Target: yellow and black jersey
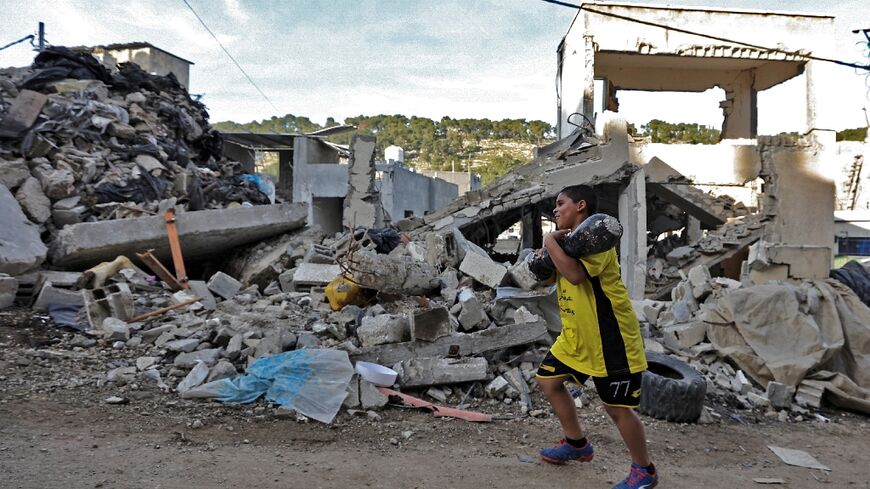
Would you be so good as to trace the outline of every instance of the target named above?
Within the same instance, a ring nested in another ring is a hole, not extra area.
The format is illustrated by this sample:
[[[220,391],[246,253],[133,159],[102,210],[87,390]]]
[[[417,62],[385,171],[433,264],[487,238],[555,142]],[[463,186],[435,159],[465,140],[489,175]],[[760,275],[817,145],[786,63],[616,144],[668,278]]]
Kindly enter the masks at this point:
[[[587,272],[588,279],[575,286],[560,275],[557,283],[562,331],[550,350],[558,360],[579,372],[595,377],[604,377],[641,372],[647,368],[643,342],[638,321],[620,275],[620,268],[614,247],[607,251],[581,258],[580,262]]]

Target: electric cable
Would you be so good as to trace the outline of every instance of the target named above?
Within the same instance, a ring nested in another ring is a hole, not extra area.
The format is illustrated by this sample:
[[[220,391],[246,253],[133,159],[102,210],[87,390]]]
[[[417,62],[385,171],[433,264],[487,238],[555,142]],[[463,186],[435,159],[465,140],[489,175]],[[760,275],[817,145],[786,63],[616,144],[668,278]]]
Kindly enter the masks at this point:
[[[706,38],[723,42],[737,44],[760,50],[782,53],[788,55],[812,60],[828,62],[858,69],[870,71],[870,65],[862,65],[855,63],[848,62],[801,53],[797,51],[790,51],[778,48],[772,48],[727,38],[712,35],[643,20],[608,12],[582,7],[583,10],[600,15],[611,17],[631,22],[663,29]],[[580,10],[582,6],[556,0],[540,0],[544,2],[576,9]]]
[[[276,106],[269,98],[259,87],[220,41],[214,33],[194,9],[187,0],[182,0],[206,30],[214,39],[221,48],[242,73],[245,77],[259,93],[272,107],[278,114],[280,111]]]

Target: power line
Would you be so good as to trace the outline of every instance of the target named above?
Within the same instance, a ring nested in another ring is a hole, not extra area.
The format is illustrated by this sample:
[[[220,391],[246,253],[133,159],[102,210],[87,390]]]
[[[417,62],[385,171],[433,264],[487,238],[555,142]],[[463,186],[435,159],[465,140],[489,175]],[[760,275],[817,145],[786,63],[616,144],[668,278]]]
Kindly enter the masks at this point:
[[[208,27],[204,21],[193,8],[187,0],[182,0],[216,42],[242,73],[246,78],[259,93],[273,108],[278,115],[281,112],[269,98],[257,85],[254,81],[219,40],[212,30]]]
[[[870,70],[870,65],[864,65],[827,58],[815,56],[811,54],[804,54],[800,52],[762,46],[750,43],[693,31],[657,23],[634,18],[613,13],[596,10],[586,7],[582,7],[583,10],[601,15],[615,18],[645,25],[697,36],[719,41],[742,45],[756,49],[786,54],[791,56],[800,57],[813,60],[828,62],[844,66],[865,70]],[[576,9],[581,9],[581,6],[557,0],[540,0],[544,2]]]
[[[30,40],[31,44],[32,45],[33,45],[33,41],[35,37],[32,33],[18,40],[12,42],[1,47],[0,46],[0,50],[3,50],[17,44],[25,41]]]

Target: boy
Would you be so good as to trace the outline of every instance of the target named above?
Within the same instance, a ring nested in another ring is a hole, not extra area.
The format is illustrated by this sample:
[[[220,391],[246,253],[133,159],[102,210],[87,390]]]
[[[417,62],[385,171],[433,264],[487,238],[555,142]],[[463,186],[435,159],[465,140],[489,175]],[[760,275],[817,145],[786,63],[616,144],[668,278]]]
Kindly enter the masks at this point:
[[[565,436],[558,446],[539,450],[541,456],[546,462],[561,463],[572,460],[592,461],[593,449],[580,425],[573,400],[563,382],[570,377],[580,386],[591,376],[607,412],[616,425],[631,455],[632,463],[628,477],[612,489],[651,489],[657,485],[658,475],[648,453],[643,424],[633,409],[639,406],[642,374],[647,366],[639,325],[621,277],[615,249],[577,259],[569,257],[558,244],[559,239],[597,211],[597,198],[592,188],[583,184],[564,188],[557,196],[554,214],[558,230],[545,236],[543,244],[557,269],[556,276],[562,331],[538,369],[536,378],[559,420]]]

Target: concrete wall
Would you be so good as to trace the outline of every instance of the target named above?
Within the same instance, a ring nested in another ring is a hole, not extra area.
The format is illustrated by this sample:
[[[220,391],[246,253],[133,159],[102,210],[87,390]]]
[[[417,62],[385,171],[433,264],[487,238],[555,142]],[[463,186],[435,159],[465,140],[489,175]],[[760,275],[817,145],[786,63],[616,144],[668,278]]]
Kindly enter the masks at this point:
[[[653,157],[657,157],[682,174],[695,182],[697,187],[717,195],[728,195],[748,206],[755,207],[757,203],[753,182],[758,176],[761,166],[756,140],[725,140],[716,145],[670,144],[635,142],[630,144],[631,160],[640,165],[648,163]],[[710,185],[716,183],[722,185]]]
[[[292,196],[293,202],[298,202],[311,204],[313,197],[338,198],[342,199],[347,195],[348,165],[339,163],[339,153],[333,148],[324,144],[315,138],[303,137],[298,137],[294,139],[293,162],[293,189]],[[318,216],[322,218],[331,214],[325,213],[319,213],[316,217],[313,208],[309,204],[308,225],[320,225],[326,227],[332,227],[331,223],[318,221]]]
[[[862,160],[861,169],[858,179],[859,184],[858,193],[854,210],[870,210],[870,142],[841,141],[836,144],[836,162],[833,166],[837,171],[835,180],[837,188],[838,209],[848,210],[850,203],[846,191],[850,170],[858,157]]]
[[[158,75],[166,75],[173,73],[181,85],[189,90],[189,62],[156,48],[150,47],[113,49],[106,52],[102,50],[95,50],[94,54],[104,64],[113,69],[117,63],[134,62],[147,72]]]
[[[425,175],[429,177],[438,178],[457,185],[460,194],[470,191],[477,190],[481,187],[480,176],[477,174],[466,172],[434,171],[429,170],[419,170],[418,173]]]
[[[817,56],[834,57],[833,17],[813,14],[690,7],[673,7],[608,3],[587,3],[579,11],[560,46],[558,63],[561,80],[558,87],[560,105],[557,132],[560,138],[568,135],[575,128],[567,123],[567,118],[576,111],[594,119],[593,99],[603,94],[595,94],[595,77],[605,79],[617,89],[687,91],[703,91],[714,86],[721,86],[727,92],[722,107],[726,117],[724,137],[753,137],[756,123],[755,101],[756,93],[805,72],[808,105],[807,128],[834,128],[834,114],[828,101],[835,73],[829,65],[810,62],[801,56],[751,47],[630,21],[593,12],[598,11],[727,39],[735,39],[766,48],[810,51]]]
[[[412,211],[414,216],[422,216],[433,210],[446,206],[459,195],[459,187],[455,184],[436,178],[432,178],[422,174],[413,172],[401,164],[385,164],[377,165],[379,174],[381,199],[385,209],[394,223],[405,217],[405,211]]]

